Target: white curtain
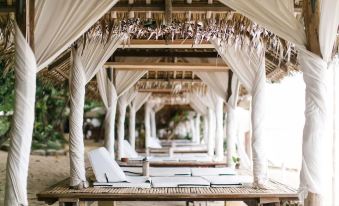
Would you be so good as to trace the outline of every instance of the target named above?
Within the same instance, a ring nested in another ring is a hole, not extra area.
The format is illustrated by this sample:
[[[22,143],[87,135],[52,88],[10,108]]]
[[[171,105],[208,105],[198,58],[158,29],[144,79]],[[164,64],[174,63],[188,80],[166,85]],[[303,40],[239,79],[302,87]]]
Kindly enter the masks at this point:
[[[32,138],[34,119],[35,91],[36,83],[35,85],[37,67],[34,54],[22,34],[19,28],[15,24],[15,33],[16,31],[15,39],[16,47],[15,56],[16,54],[15,63],[15,99],[14,112],[11,126],[10,137],[10,149],[8,153],[6,177],[5,204],[6,206],[19,205],[28,205],[27,196],[27,181],[29,160]]]
[[[220,97],[224,100],[226,100],[227,96],[228,84],[228,71],[224,71],[226,72],[195,72],[196,75],[205,83]]]
[[[118,99],[116,91],[114,86],[112,80],[108,77],[107,72],[105,69],[100,69],[96,76],[97,78],[97,83],[99,92],[102,100],[106,109],[106,113],[104,121],[104,128],[105,132],[104,137],[104,143],[105,147],[111,156],[114,157],[114,149],[115,119],[116,111],[117,99]]]
[[[304,45],[306,42],[306,38],[304,30],[304,26],[294,17],[294,12],[290,6],[291,1],[287,0],[250,0],[252,1],[244,0],[220,0],[220,2],[230,7],[235,10],[262,26],[288,41],[292,42],[298,45]]]
[[[49,64],[64,51],[84,33],[100,18],[119,1],[115,0],[104,0],[100,1],[84,0],[71,0],[73,1],[65,0],[35,0],[35,7],[34,44],[34,49],[37,59],[39,70],[45,67]]]
[[[124,151],[124,147],[125,129],[125,122],[127,105],[132,101],[136,94],[136,92],[134,88],[132,87],[120,97],[118,101],[119,109],[118,129],[117,131],[118,133],[118,144],[117,159],[120,160],[123,155]]]
[[[224,99],[218,97],[215,103],[216,104],[215,108],[216,118],[216,127],[215,148],[216,154],[215,152],[216,157],[215,157],[217,161],[222,161],[224,158],[224,138],[223,121],[223,117]]]
[[[329,136],[327,133],[328,120],[327,119],[329,107],[327,100],[328,96],[327,94],[328,86],[328,76],[327,63],[318,56],[308,51],[299,52],[299,60],[300,64],[303,69],[303,77],[306,84],[306,95],[305,100],[306,104],[305,111],[305,124],[303,134],[302,157],[302,168],[300,174],[300,195],[302,199],[306,198],[308,191],[318,194],[324,194],[325,186],[325,173],[326,165],[324,164],[326,159],[325,152],[327,145],[325,144]]]
[[[152,108],[150,114],[151,131],[151,137],[153,138],[157,138],[156,131],[156,121],[154,108]]]
[[[149,102],[147,102],[145,106],[144,122],[145,126],[145,146],[146,150],[150,145],[151,131],[150,121],[151,123],[150,115],[152,107],[152,104]]]
[[[237,139],[237,116],[236,111],[237,103],[237,99],[239,91],[239,86],[240,84],[238,78],[234,75],[232,78],[231,89],[232,93],[228,101],[227,106],[227,121],[226,119],[227,125],[226,133],[227,139],[227,162],[228,166],[233,168],[236,165],[233,161],[233,157],[236,152],[235,143]],[[241,144],[238,144],[238,148],[243,147],[241,148],[245,147]],[[244,159],[241,156],[240,159]]]
[[[34,5],[35,9],[34,28],[34,43],[33,43],[35,54],[29,51],[27,42],[23,41],[24,37],[19,37],[20,31],[16,28],[16,47],[24,48],[24,52],[15,54],[19,57],[26,61],[25,65],[30,65],[31,69],[30,74],[24,75],[31,78],[20,78],[20,81],[16,81],[16,96],[21,95],[16,98],[14,116],[17,115],[17,121],[13,116],[12,128],[21,128],[19,129],[12,129],[11,134],[11,147],[9,152],[8,159],[6,186],[5,205],[27,205],[27,195],[22,195],[27,193],[26,183],[28,170],[29,154],[31,144],[18,145],[14,142],[21,142],[23,137],[28,134],[26,138],[29,144],[32,138],[32,131],[34,119],[34,109],[35,88],[35,78],[36,73],[49,64],[97,21],[106,12],[118,1],[104,0],[99,2],[76,0],[71,1],[65,0],[56,1],[52,0],[36,0]],[[22,73],[16,77],[22,76],[23,72],[18,68],[22,66],[17,59],[16,73]],[[21,109],[33,115],[22,115],[18,114],[19,104]],[[19,170],[12,170],[9,168],[14,168],[16,164],[20,164]],[[26,124],[21,124],[18,119],[22,119]],[[19,179],[23,180],[18,184],[14,182]],[[34,65],[32,61],[34,56]],[[10,160],[15,159],[15,161]]]
[[[208,108],[208,142],[207,140],[208,154],[210,156],[214,156],[215,146],[215,142],[217,129],[217,125],[216,112],[217,108],[216,108],[218,100],[223,101],[220,97],[215,94],[213,90],[209,89],[205,95],[200,95],[196,93],[191,94],[193,95]]]
[[[115,120],[116,110],[118,98],[126,92],[144,75],[146,71],[133,71],[135,72],[128,71],[124,71],[117,70],[115,73],[115,77],[113,77],[115,80],[115,86],[112,84],[112,89],[106,88],[105,91],[107,92],[99,92],[102,98],[104,103],[107,102],[108,98],[112,98],[110,106],[106,112],[106,116],[104,124],[105,126],[105,146],[107,150],[108,150],[112,157],[114,157],[114,140],[115,136],[114,132],[115,126]],[[99,78],[97,77],[98,84],[99,90],[105,90],[103,88],[107,87],[107,84],[111,84],[111,82],[108,77],[105,71],[101,71],[101,75],[106,77]]]
[[[151,93],[147,92],[142,93],[138,92],[137,92],[134,99],[132,101],[129,106],[130,110],[129,133],[129,142],[132,148],[135,150],[135,137],[136,139],[135,130],[135,123],[136,113],[149,98],[151,95]]]
[[[83,41],[79,42],[78,49],[72,48],[72,52],[73,64],[70,73],[70,146],[70,158],[71,170],[70,185],[76,187],[80,185],[87,186],[85,174],[84,155],[83,130],[83,119],[85,95],[85,86],[103,66],[104,64],[114,52],[123,39],[123,35],[114,35],[105,43],[103,43],[101,37],[96,37],[87,42],[86,46],[83,48]]]
[[[274,0],[255,0],[251,1],[241,0],[222,0],[220,1],[229,6],[263,26],[274,33],[291,42],[296,44],[299,49],[299,60],[304,72],[304,80],[306,84],[306,109],[305,113],[306,119],[303,138],[303,164],[301,174],[301,181],[300,186],[304,194],[308,191],[315,191],[314,185],[323,185],[324,175],[321,179],[318,174],[322,173],[320,169],[321,161],[319,158],[311,157],[304,158],[308,154],[317,149],[319,153],[324,153],[324,150],[318,150],[320,145],[324,138],[322,133],[312,134],[313,129],[319,131],[325,126],[322,124],[309,127],[315,119],[326,119],[326,108],[318,107],[326,101],[324,97],[326,89],[326,84],[319,84],[319,82],[327,82],[324,73],[328,72],[319,70],[326,70],[328,62],[331,61],[331,55],[336,36],[339,23],[339,1],[335,0],[324,0],[320,1],[320,13],[319,36],[319,41],[322,58],[305,51],[306,40],[304,27],[301,23],[297,22],[292,11],[290,10],[285,1]],[[313,144],[309,143],[313,141]]]
[[[196,142],[194,143],[200,144],[201,134],[200,129],[201,131],[201,120],[200,122],[201,114],[199,113],[197,113],[195,119],[195,123],[196,135],[197,139],[196,137]]]
[[[211,42],[215,47],[222,59],[228,64],[244,86],[252,94],[252,131],[253,163],[254,185],[260,187],[264,187],[267,180],[267,161],[264,144],[265,144],[264,124],[265,114],[265,84],[266,80],[265,71],[265,59],[264,52],[260,50],[256,51],[249,51],[249,38],[243,49],[236,49],[235,46],[229,46],[227,42],[222,41],[219,39],[212,39]]]

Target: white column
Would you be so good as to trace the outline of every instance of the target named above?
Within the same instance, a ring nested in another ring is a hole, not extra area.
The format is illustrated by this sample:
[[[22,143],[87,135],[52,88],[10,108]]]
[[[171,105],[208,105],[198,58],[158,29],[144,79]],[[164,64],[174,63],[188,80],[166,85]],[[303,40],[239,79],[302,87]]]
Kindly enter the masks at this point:
[[[85,87],[86,83],[85,76],[83,68],[81,68],[82,64],[76,55],[74,50],[72,50],[73,61],[73,65],[70,70],[70,127],[70,143],[69,147],[70,151],[70,186],[72,187],[79,188],[88,187],[88,182],[86,181],[85,170],[84,152],[83,127],[84,102],[85,100]]]
[[[302,156],[302,167],[300,173],[300,189],[304,197],[310,192],[321,195],[324,195],[325,184],[324,183],[326,179],[325,172],[326,152],[328,149],[325,143],[328,142],[329,135],[327,135],[327,125],[328,121],[327,117],[328,107],[327,93],[328,87],[327,83],[328,81],[328,74],[327,64],[319,57],[310,52],[306,52],[299,51],[299,60],[300,64],[303,69],[303,76],[306,86],[306,93],[305,122],[303,135]]]
[[[152,108],[150,112],[151,126],[151,137],[155,138],[157,137],[156,130],[156,121],[155,112]]]
[[[220,160],[219,161],[224,159],[224,142],[223,123],[223,103],[224,105],[223,99],[218,97],[216,104],[216,141],[215,145],[216,151],[216,160]]]
[[[127,105],[125,101],[119,101],[119,111],[118,128],[117,132],[118,134],[118,144],[117,159],[119,160],[123,157],[124,151],[123,144],[125,133],[125,121],[126,111]]]
[[[195,143],[200,144],[201,135],[200,128],[201,130],[200,120],[201,116],[198,112],[197,115],[195,119],[195,123],[196,135],[197,138]]]
[[[145,108],[145,117],[144,121],[145,127],[145,146],[146,150],[148,148],[151,135],[150,120],[150,113],[151,107],[149,103],[146,103]]]
[[[212,108],[208,108],[208,124],[209,122],[208,129],[208,141],[207,146],[208,144],[208,155],[210,156],[214,156],[215,143],[216,125],[216,120],[215,113]]]
[[[233,161],[233,157],[235,153],[236,147],[235,149],[236,142],[237,136],[236,138],[237,132],[236,111],[232,106],[231,106],[227,105],[227,127],[226,134],[227,140],[227,163],[228,167],[234,168],[235,167],[235,163]]]
[[[134,106],[132,105],[129,106],[130,111],[129,122],[129,142],[132,148],[135,149],[135,125],[136,111]]]
[[[13,119],[12,119],[10,135],[10,147],[8,152],[6,174],[5,199],[4,206],[24,205],[28,205],[27,196],[27,181],[29,161],[34,121],[35,98],[36,84],[36,76],[37,68],[34,55],[25,39],[16,25],[15,24],[16,33],[15,37],[16,47],[15,56],[16,54],[15,63],[15,99]]]

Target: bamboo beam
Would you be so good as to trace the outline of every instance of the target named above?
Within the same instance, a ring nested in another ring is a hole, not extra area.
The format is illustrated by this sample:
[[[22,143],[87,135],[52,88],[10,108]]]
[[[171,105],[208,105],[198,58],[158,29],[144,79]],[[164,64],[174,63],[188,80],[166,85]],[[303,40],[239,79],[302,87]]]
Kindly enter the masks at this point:
[[[205,63],[171,63],[155,62],[151,63],[133,62],[107,62],[104,67],[113,67],[114,69],[121,70],[132,70],[137,71],[141,70],[156,71],[205,71],[209,72],[224,71],[228,70],[230,68],[225,64],[220,64],[220,65]]]
[[[137,82],[139,83],[154,82],[163,82],[180,83],[197,83],[201,84],[203,83],[202,80],[198,79],[141,79]]]
[[[154,93],[169,94],[174,93],[174,90],[172,89],[162,88],[164,89],[153,88],[149,88],[151,89],[137,89],[139,93],[140,92],[150,92]],[[192,91],[188,89],[183,89],[178,92],[174,94],[180,94],[190,92]]]
[[[183,3],[177,2],[172,2],[172,13],[179,13],[188,11],[192,11],[192,13],[204,13],[207,11],[209,11],[221,13],[225,13],[229,11],[232,11],[232,9],[219,2],[214,2],[213,4],[209,4],[200,2],[192,2],[191,4],[187,5],[186,3],[182,2]],[[142,2],[134,2],[134,4],[129,6],[128,2],[119,2],[111,9],[118,12],[127,12],[131,10],[138,12],[145,12],[150,11],[156,13],[165,13],[166,7],[166,1],[168,0],[165,0],[165,5],[163,4],[156,3],[146,4],[146,5]]]
[[[162,49],[190,49],[194,48],[199,49],[214,49],[214,46],[208,42],[205,41],[200,44],[194,44],[192,39],[186,40],[176,40],[172,41],[160,40],[145,40],[135,39],[130,41],[130,44],[126,45],[120,45],[119,48],[139,48]]]

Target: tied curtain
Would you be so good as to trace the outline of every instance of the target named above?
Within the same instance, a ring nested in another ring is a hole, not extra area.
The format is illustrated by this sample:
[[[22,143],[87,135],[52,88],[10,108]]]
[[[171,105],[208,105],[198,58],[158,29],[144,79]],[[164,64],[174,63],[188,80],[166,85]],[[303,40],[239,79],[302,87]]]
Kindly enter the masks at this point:
[[[265,83],[266,79],[265,72],[265,60],[264,51],[259,49],[256,51],[249,51],[249,39],[247,39],[244,48],[236,48],[236,45],[230,45],[226,42],[219,39],[215,38],[210,41],[214,46],[222,58],[231,68],[234,73],[239,79],[244,86],[252,95],[252,137],[253,159],[253,167],[254,185],[260,187],[265,187],[267,179],[267,169],[268,163],[266,158],[264,142],[265,143],[264,125],[265,123]]]
[[[111,84],[112,88],[111,90],[105,89],[106,90],[102,89],[103,92],[99,92],[104,102],[109,98],[112,98],[110,107],[108,109],[107,107],[105,122],[104,121],[105,127],[105,148],[108,150],[112,157],[114,157],[114,140],[115,136],[114,132],[115,124],[115,117],[118,98],[125,94],[147,71],[130,71],[116,70],[115,73],[115,85],[113,85],[111,79],[110,81],[105,71],[100,71],[102,76],[103,74],[105,78],[97,78],[98,86],[100,85],[104,88],[106,84]]]
[[[306,92],[305,123],[303,135],[303,142],[302,153],[303,157],[302,168],[300,174],[300,190],[302,199],[306,198],[308,191],[318,194],[324,195],[325,179],[324,172],[325,168],[323,164],[324,162],[321,156],[325,153],[325,147],[321,147],[323,141],[327,141],[327,137],[323,131],[326,131],[327,119],[328,104],[326,102],[328,86],[327,84],[328,80],[327,69],[332,58],[332,50],[335,43],[339,22],[339,1],[335,0],[323,0],[319,1],[320,7],[319,34],[318,33],[321,56],[316,55],[306,49],[306,36],[303,24],[296,19],[292,9],[288,0],[283,1],[279,0],[219,0],[224,4],[234,9],[279,36],[295,44],[299,50],[298,58],[304,74],[304,81],[306,84]]]
[[[199,120],[197,118],[197,123],[195,124],[199,125],[198,129],[199,131],[198,133],[200,138],[200,116],[202,115],[203,117],[203,124],[204,122],[203,129],[203,142],[205,143],[207,142],[208,134],[208,124],[207,120],[208,108],[201,102],[200,101],[200,97],[199,99],[196,95],[190,94],[189,97],[190,102],[189,103],[192,108],[197,112]],[[200,143],[200,139],[199,139],[197,143],[199,144]]]
[[[125,129],[125,121],[127,105],[135,98],[136,94],[136,92],[134,88],[132,87],[120,97],[118,101],[119,109],[118,129],[118,144],[117,159],[121,159],[123,157],[124,153],[124,147]]]
[[[151,95],[151,93],[147,92],[143,93],[139,92],[136,92],[136,94],[134,98],[130,104],[129,105],[130,112],[129,131],[129,142],[134,151],[135,149],[135,137],[136,139],[135,130],[135,123],[136,113],[149,98]]]
[[[86,31],[114,5],[118,1],[104,0],[100,1],[64,0],[36,0],[34,7],[35,12],[34,23],[34,42],[31,44],[34,48],[34,53],[25,40],[20,30],[16,28],[15,42],[17,47],[16,54],[15,72],[16,77],[15,88],[16,90],[14,111],[10,134],[11,138],[10,149],[8,156],[6,178],[5,206],[20,205],[28,205],[27,196],[27,189],[26,185],[28,172],[29,158],[32,136],[34,120],[35,89],[36,87],[36,72],[38,72],[50,63]]]
[[[70,186],[75,187],[87,187],[87,183],[85,175],[84,154],[83,131],[83,119],[85,95],[85,86],[104,65],[120,44],[124,38],[124,34],[117,34],[103,41],[99,36],[95,37],[84,46],[84,40],[80,40],[77,49],[72,47],[72,52],[73,64],[71,68],[70,75],[70,140],[69,144],[70,150],[70,163],[71,167]]]
[[[228,86],[229,73],[227,71],[223,72],[196,72],[195,74],[213,90],[220,98],[226,102]],[[223,131],[221,131],[221,125],[223,121],[223,116],[222,118],[223,110],[223,103],[219,102],[217,107],[216,107],[219,112],[216,111],[217,123],[216,147],[216,156],[217,160],[222,160],[224,156],[224,138]],[[227,159],[228,164],[231,165],[233,164],[233,160],[231,155],[231,159]],[[235,138],[233,137],[227,136],[227,139],[231,138]],[[228,151],[227,154],[234,154]]]

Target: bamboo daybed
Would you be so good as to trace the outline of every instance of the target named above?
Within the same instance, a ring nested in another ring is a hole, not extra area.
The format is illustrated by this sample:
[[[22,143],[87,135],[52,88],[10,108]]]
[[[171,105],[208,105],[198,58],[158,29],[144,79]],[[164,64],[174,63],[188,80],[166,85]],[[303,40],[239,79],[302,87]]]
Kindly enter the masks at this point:
[[[60,206],[73,204],[80,205],[86,202],[95,201],[178,201],[243,201],[250,206],[258,205],[260,202],[264,205],[279,205],[288,202],[294,202],[298,200],[297,192],[298,191],[288,186],[272,180],[270,180],[268,184],[271,189],[267,190],[261,189],[256,189],[250,186],[228,187],[219,187],[215,188],[211,187],[167,188],[152,188],[148,189],[134,188],[100,188],[90,187],[85,189],[79,190],[70,189],[68,184],[69,179],[65,180],[36,195],[39,201],[43,201],[49,204],[59,201]]]

